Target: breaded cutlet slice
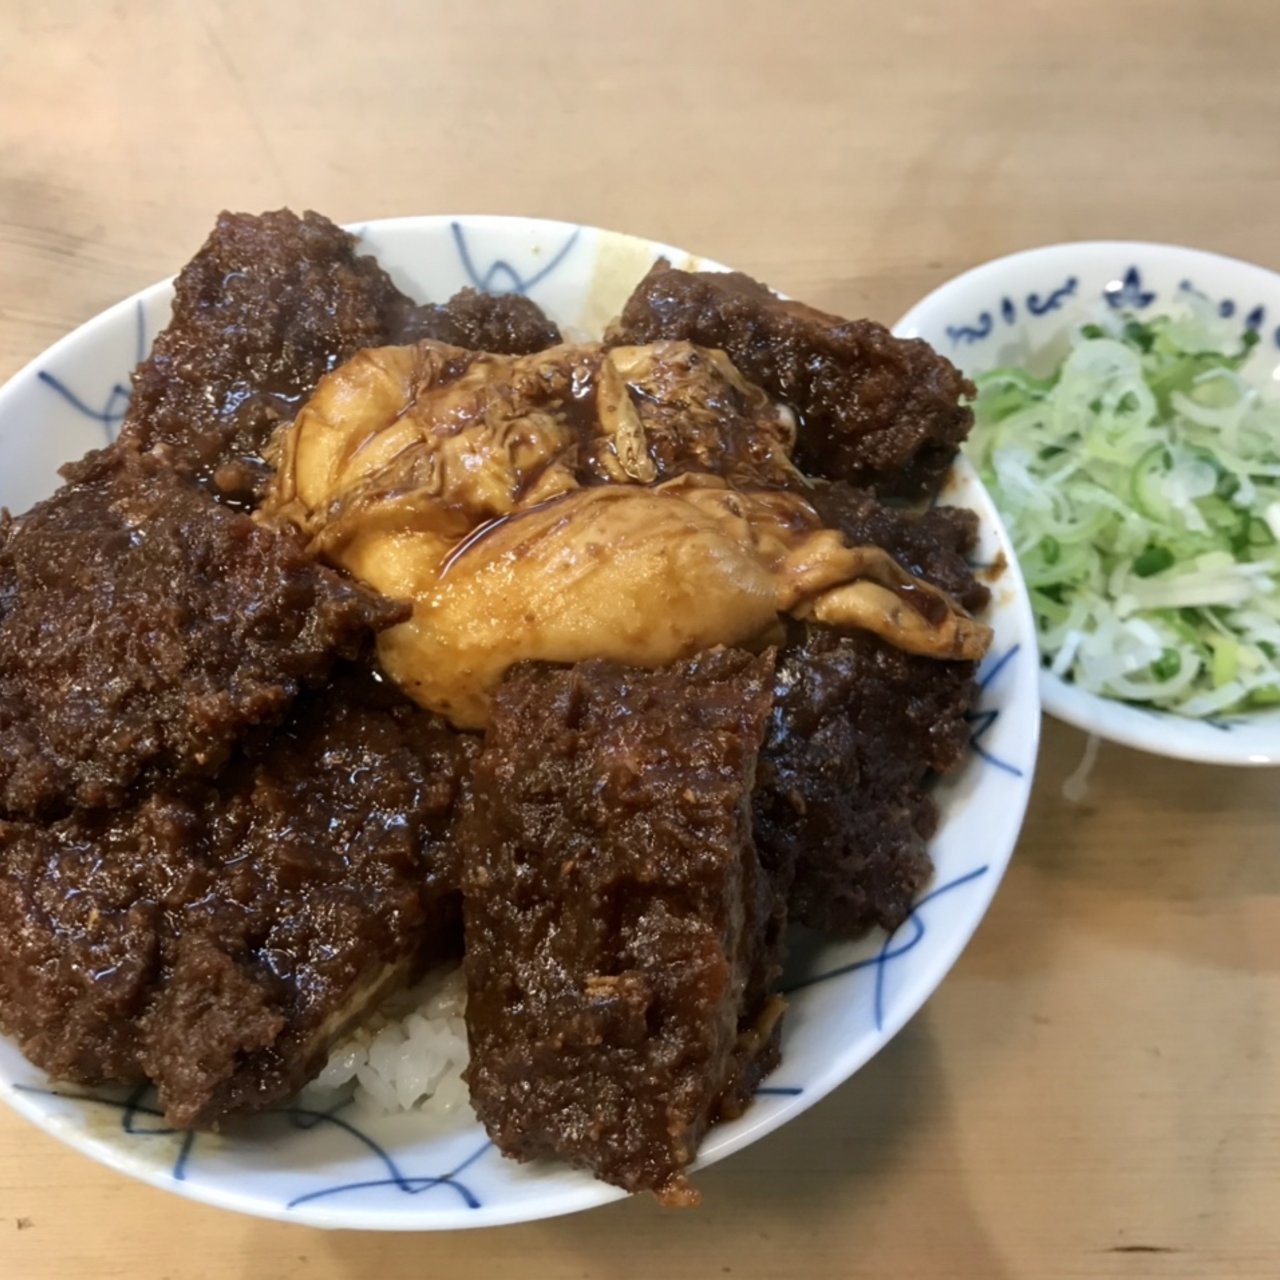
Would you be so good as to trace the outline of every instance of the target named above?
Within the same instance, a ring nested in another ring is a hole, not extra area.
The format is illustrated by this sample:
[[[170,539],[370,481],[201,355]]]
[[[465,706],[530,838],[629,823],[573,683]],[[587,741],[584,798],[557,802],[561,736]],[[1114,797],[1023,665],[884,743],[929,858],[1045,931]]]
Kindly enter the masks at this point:
[[[776,296],[767,287],[741,273],[685,272],[660,259],[638,285],[608,336],[614,343],[644,343],[672,337],[725,351],[741,374],[796,411],[799,423],[795,461],[803,472],[874,490],[879,496],[919,497],[936,491],[973,424],[973,414],[966,401],[975,389],[951,363],[923,341],[899,339],[873,320],[846,320]]]
[[[463,827],[465,953],[471,1101],[499,1149],[517,1159],[557,1156],[631,1191],[648,1189],[672,1204],[697,1200],[683,1173],[712,1122],[743,1110],[759,1077],[776,1063],[781,1003],[770,992],[777,970],[778,920],[771,886],[760,870],[752,840],[750,801],[770,700],[773,656],[718,649],[663,669],[645,670],[592,660],[570,668],[518,667],[497,693],[492,724],[474,770],[475,802]]]
[[[53,816],[74,808],[119,805],[133,785],[215,772],[247,728],[281,720],[300,688],[323,681],[336,658],[355,654],[373,632],[403,619],[404,609],[317,563],[304,552],[295,534],[257,523],[189,484],[158,454],[138,455],[119,444],[77,465],[79,477],[22,517],[0,521],[0,816]]]
[[[233,757],[216,781],[170,785],[123,809],[82,812],[52,824],[0,822],[0,1029],[15,1036],[28,1057],[55,1077],[89,1083],[154,1081],[169,1123],[205,1129],[237,1114],[283,1103],[319,1069],[333,1040],[390,987],[411,978],[426,963],[458,952],[460,918],[453,827],[477,742],[420,709],[363,667],[345,666],[328,687],[302,696],[286,724]]]
[[[869,633],[842,634],[823,626],[796,624],[778,656],[773,707],[755,795],[755,835],[761,859],[777,881],[789,884],[789,918],[825,932],[854,937],[878,925],[890,931],[902,923],[933,869],[927,845],[938,824],[930,783],[933,775],[954,770],[965,756],[971,730],[966,715],[976,698],[976,664],[907,654]]]

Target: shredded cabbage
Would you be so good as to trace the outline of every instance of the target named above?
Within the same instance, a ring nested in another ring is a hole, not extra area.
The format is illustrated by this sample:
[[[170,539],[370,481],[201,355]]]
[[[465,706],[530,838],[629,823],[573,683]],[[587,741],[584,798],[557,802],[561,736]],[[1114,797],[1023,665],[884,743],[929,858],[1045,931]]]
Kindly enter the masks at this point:
[[[1231,329],[1205,302],[1190,294],[1179,313],[1142,320],[1131,314],[1109,314],[1076,330],[1069,354],[1052,375],[1041,379],[1020,368],[1000,368],[977,378],[976,425],[968,450],[1008,525],[1028,585],[1045,661],[1055,674],[1098,694],[1202,718],[1280,703],[1280,407],[1239,373],[1258,335]]]

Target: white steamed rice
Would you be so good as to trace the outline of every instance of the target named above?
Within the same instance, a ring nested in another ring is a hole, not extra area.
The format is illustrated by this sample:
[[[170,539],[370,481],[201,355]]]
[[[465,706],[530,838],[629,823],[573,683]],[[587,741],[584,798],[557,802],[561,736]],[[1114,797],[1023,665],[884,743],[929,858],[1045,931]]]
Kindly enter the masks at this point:
[[[325,1066],[298,1099],[304,1105],[327,1109],[348,1098],[365,1111],[377,1114],[417,1110],[443,1118],[469,1113],[468,1089],[461,1076],[469,1058],[464,1018],[466,999],[465,980],[460,965],[434,969],[416,986],[389,997],[372,1016],[333,1047]]]

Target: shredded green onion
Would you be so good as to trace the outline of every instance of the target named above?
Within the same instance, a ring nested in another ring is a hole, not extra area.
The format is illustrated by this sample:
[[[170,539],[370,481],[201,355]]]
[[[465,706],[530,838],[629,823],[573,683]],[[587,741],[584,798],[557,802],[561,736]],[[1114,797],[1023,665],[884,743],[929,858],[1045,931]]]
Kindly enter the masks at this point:
[[[1183,310],[1154,318],[1108,314],[1074,332],[1071,350],[1050,377],[1038,377],[1021,368],[1000,368],[977,378],[976,425],[968,451],[1007,522],[1029,587],[1045,660],[1056,674],[1094,693],[1200,718],[1280,705],[1280,408],[1240,374],[1258,335],[1233,330],[1193,294]]]

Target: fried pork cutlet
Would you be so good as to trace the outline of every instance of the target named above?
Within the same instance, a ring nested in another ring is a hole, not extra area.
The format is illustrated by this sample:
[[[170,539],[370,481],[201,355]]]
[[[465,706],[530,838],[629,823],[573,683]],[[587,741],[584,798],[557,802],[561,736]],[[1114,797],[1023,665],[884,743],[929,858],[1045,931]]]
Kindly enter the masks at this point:
[[[824,626],[797,626],[778,657],[773,708],[755,795],[755,834],[761,860],[778,882],[790,881],[790,919],[835,934],[855,936],[877,925],[892,930],[902,923],[933,868],[926,846],[936,827],[936,808],[927,785],[930,774],[950,771],[960,762],[970,735],[965,716],[973,702],[975,664],[910,655],[867,633],[841,634]]]
[[[154,1080],[170,1124],[206,1128],[230,1114],[282,1104],[321,1066],[330,1043],[383,993],[427,963],[456,951],[460,930],[451,824],[477,740],[456,733],[363,669],[345,668],[327,689],[303,696],[290,720],[267,739],[238,752],[217,779],[162,787],[145,799],[120,809],[80,813],[50,825],[0,822],[0,1029],[15,1036],[29,1058],[56,1078],[90,1083]]]
[[[355,238],[318,214],[280,211],[255,215],[222,213],[206,243],[176,278],[172,318],[133,375],[133,394],[121,436],[141,448],[169,444],[177,461],[194,472],[219,497],[252,504],[270,474],[261,453],[277,424],[291,419],[300,401],[326,372],[362,348],[387,343],[411,304],[372,258],[358,255]]]
[[[751,840],[750,797],[770,699],[772,657],[718,649],[664,669],[645,670],[592,660],[570,668],[525,666],[509,676],[497,695],[494,719],[475,769],[476,800],[462,838],[471,1099],[499,1149],[520,1160],[556,1155],[630,1191],[649,1189],[673,1204],[696,1199],[682,1175],[710,1123],[743,1110],[755,1083],[776,1061],[780,1002],[767,994],[777,969],[775,908]]]
[[[518,294],[487,294],[468,288],[456,293],[446,304],[425,304],[410,309],[400,323],[395,339],[398,344],[430,339],[474,351],[518,356],[532,354],[559,344],[562,340],[560,331],[531,299]]]
[[[918,497],[936,490],[972,425],[972,411],[961,401],[975,391],[954,366],[921,340],[901,340],[871,320],[844,320],[797,302],[781,300],[763,285],[740,273],[696,273],[677,270],[660,259],[636,288],[608,337],[613,343],[634,344],[674,338],[725,351],[742,375],[791,407],[800,419],[795,461],[804,472],[870,489],[882,496]]]
[[[841,482],[818,482],[805,494],[826,525],[841,532],[850,546],[873,544],[890,552],[907,571],[935,585],[972,613],[980,614],[990,600],[990,590],[976,578],[967,558],[974,549],[978,532],[978,518],[970,509],[940,506],[917,512],[883,504],[869,494]]]
[[[789,918],[819,929],[853,937],[873,927],[897,928],[933,869],[926,847],[938,820],[929,785],[932,775],[948,772],[959,765],[969,739],[968,713],[976,696],[975,663],[914,656],[868,633],[846,634],[816,625],[793,625],[779,656],[770,728],[762,755],[756,798],[756,837],[760,855],[776,882],[789,885]],[[976,515],[965,509],[938,507],[920,513],[886,506],[865,492],[836,481],[816,484],[807,496],[825,521],[854,545],[872,544],[886,549],[907,569],[977,613],[990,597],[966,560],[977,536]]]
[[[162,457],[117,446],[78,465],[79,477],[25,515],[0,524],[0,816],[37,816],[122,803],[131,784],[215,772],[246,728],[281,719],[300,688],[324,680],[336,656],[355,654],[372,632],[402,619],[404,610],[308,558],[294,534],[261,525],[188,484]]]

